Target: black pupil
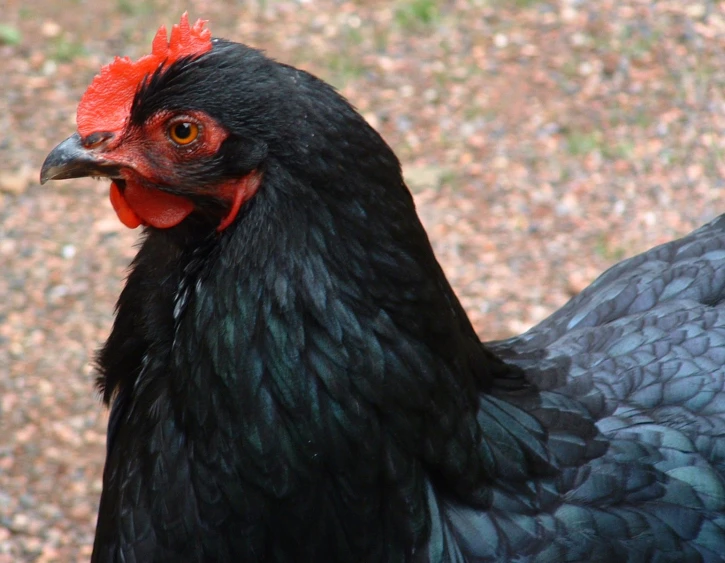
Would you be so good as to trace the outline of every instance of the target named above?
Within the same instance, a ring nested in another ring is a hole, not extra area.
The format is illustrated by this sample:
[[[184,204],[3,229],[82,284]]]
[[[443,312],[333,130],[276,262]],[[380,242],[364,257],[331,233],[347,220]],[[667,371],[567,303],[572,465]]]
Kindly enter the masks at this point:
[[[192,132],[192,127],[190,123],[185,122],[176,125],[174,129],[175,136],[179,139],[183,140],[187,139],[191,136]]]

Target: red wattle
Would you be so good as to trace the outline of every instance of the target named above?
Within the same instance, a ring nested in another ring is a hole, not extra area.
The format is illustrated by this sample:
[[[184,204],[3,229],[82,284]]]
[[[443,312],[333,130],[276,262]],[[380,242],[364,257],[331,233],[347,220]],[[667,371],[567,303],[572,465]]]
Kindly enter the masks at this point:
[[[120,190],[115,182],[112,182],[110,188],[110,201],[120,221],[127,227],[131,229],[137,228],[142,222],[136,213],[129,206]]]
[[[148,225],[158,228],[170,228],[176,226],[188,216],[194,209],[194,204],[186,198],[156,189],[150,189],[132,181],[128,181],[123,192],[113,182],[111,186],[111,201],[121,222],[129,228],[136,228],[139,224]]]
[[[110,197],[112,205],[119,219],[126,227],[134,229],[141,225],[148,225],[158,228],[171,228],[182,222],[194,209],[194,204],[186,198],[156,189],[148,188],[132,181],[127,181],[122,191],[115,182],[111,182]],[[217,227],[217,231],[222,232],[235,220],[243,204],[255,194],[261,182],[261,174],[254,171],[242,179],[233,181],[219,187],[217,193],[229,201],[230,207],[228,212]]]
[[[261,181],[261,176],[258,172],[254,171],[238,181],[233,182],[222,187],[221,191],[227,198],[231,200],[230,210],[217,227],[216,231],[220,232],[227,228],[235,219],[243,203],[247,201],[256,193]]]

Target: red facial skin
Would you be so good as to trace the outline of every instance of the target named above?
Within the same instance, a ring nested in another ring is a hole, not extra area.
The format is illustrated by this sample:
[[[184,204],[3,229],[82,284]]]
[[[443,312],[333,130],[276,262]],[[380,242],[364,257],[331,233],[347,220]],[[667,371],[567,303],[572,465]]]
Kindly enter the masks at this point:
[[[164,191],[158,187],[183,184],[183,165],[186,161],[215,155],[229,133],[211,117],[202,112],[188,112],[179,114],[163,111],[154,115],[141,126],[129,128],[119,139],[112,139],[103,149],[103,158],[120,165],[125,187],[122,191],[114,181],[111,185],[110,197],[113,207],[122,223],[132,229],[144,224],[159,228],[170,228],[176,226],[194,211],[194,203],[182,196]],[[242,205],[256,192],[261,177],[257,174],[252,173],[246,177],[215,186],[200,186],[198,192],[220,197],[229,201],[229,212],[219,223],[217,230],[222,231],[232,223]],[[185,122],[195,124],[198,131],[197,137],[185,145],[174,141],[168,133],[175,125]]]

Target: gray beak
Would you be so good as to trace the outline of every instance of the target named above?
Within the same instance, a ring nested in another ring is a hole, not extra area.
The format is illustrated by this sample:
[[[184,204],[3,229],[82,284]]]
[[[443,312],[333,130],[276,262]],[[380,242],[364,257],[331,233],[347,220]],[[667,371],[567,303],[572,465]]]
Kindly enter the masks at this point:
[[[118,164],[105,160],[91,149],[83,146],[80,136],[77,132],[56,146],[48,155],[43,163],[40,175],[40,183],[43,184],[47,181],[91,176],[98,177],[120,177],[120,169]]]

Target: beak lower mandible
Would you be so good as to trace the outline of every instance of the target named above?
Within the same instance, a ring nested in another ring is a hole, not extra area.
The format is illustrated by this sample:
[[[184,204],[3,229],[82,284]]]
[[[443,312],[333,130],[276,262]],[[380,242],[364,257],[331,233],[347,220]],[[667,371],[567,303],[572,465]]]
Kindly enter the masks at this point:
[[[83,146],[80,135],[76,132],[56,146],[47,156],[42,166],[40,174],[40,183],[43,184],[50,180],[57,180],[91,176],[98,177],[119,177],[120,171],[118,164],[105,160],[91,149]]]

